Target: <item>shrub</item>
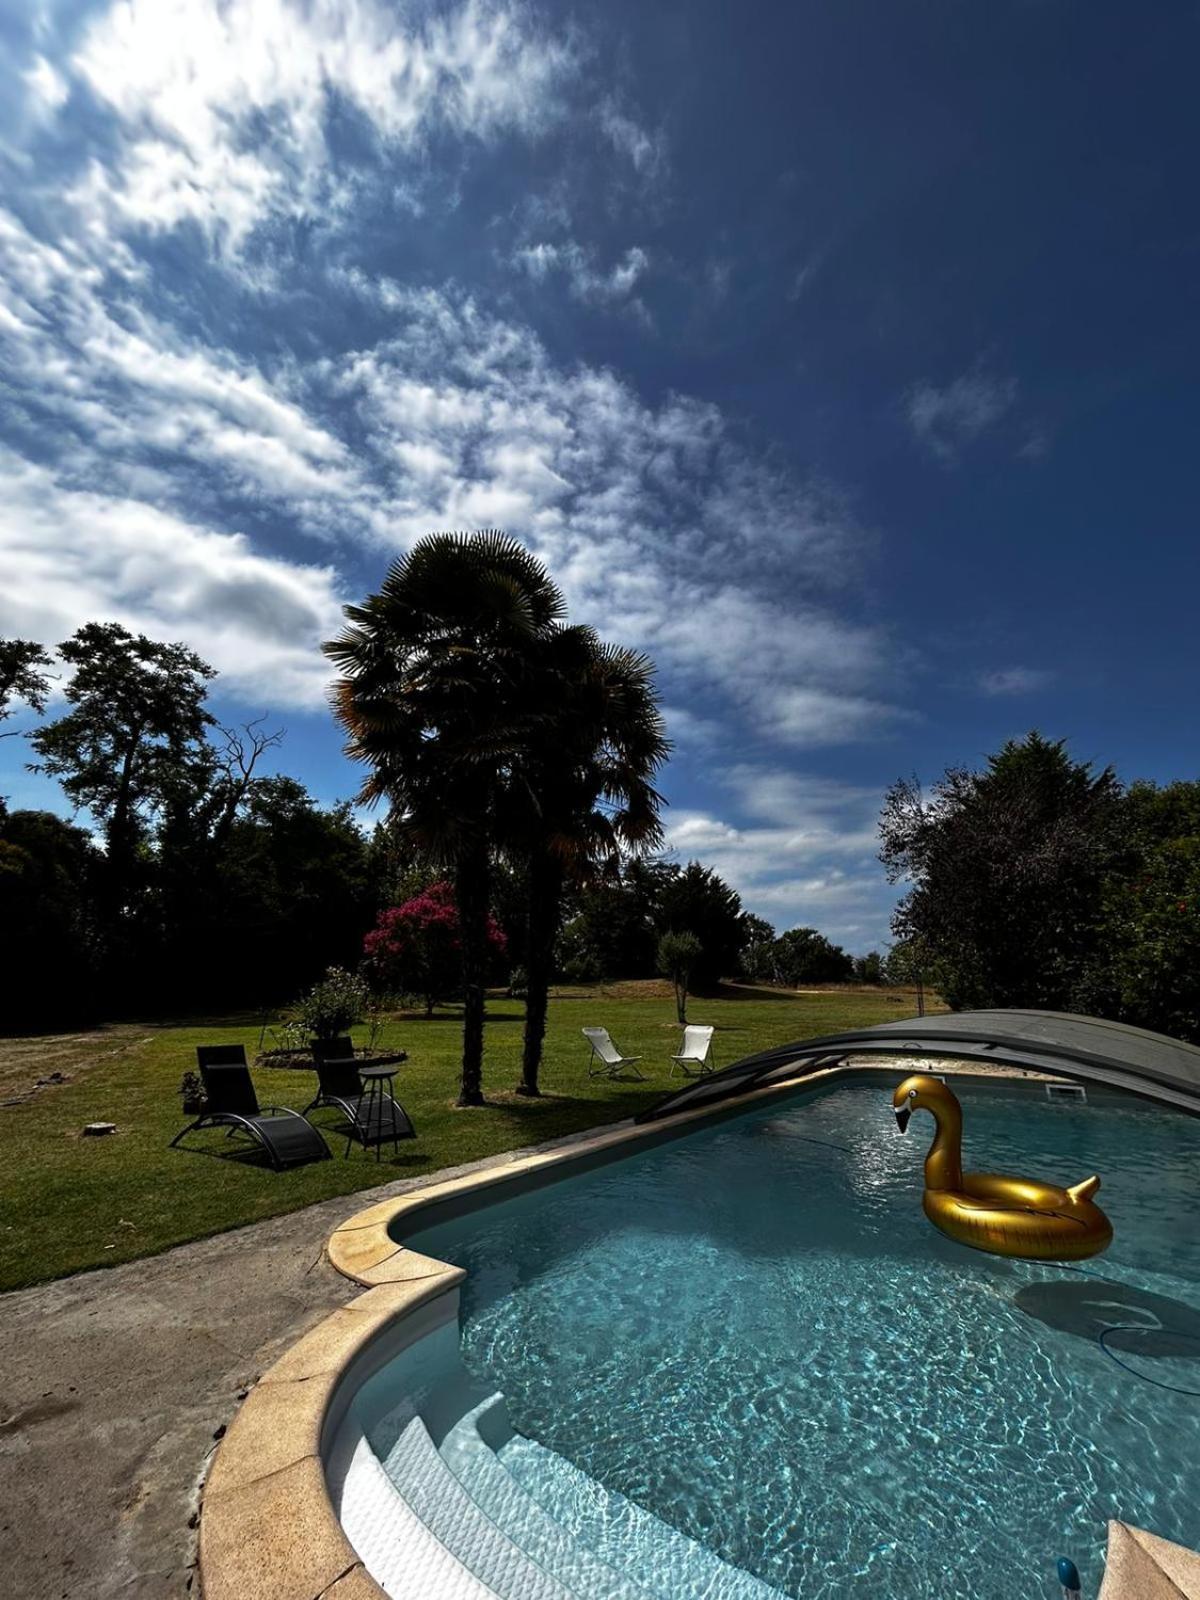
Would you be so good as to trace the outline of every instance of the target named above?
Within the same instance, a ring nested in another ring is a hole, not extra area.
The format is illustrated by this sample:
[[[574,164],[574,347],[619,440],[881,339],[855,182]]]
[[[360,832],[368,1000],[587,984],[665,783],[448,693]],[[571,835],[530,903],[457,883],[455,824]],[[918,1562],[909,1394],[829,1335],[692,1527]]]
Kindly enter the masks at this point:
[[[368,1002],[369,992],[367,981],[361,976],[336,967],[328,969],[324,978],[302,1000],[297,1010],[297,1020],[313,1039],[324,1041],[346,1034],[353,1026],[361,1021]]]
[[[364,941],[365,967],[376,986],[422,995],[428,1016],[438,1000],[457,992],[461,986],[460,918],[451,883],[439,881],[399,906],[383,911]],[[502,956],[507,949],[506,940],[494,918],[488,917],[488,942],[491,955]]]
[[[600,982],[605,975],[600,964],[595,958],[592,952],[584,949],[570,955],[562,964],[562,974],[564,981],[572,985],[589,986]]]

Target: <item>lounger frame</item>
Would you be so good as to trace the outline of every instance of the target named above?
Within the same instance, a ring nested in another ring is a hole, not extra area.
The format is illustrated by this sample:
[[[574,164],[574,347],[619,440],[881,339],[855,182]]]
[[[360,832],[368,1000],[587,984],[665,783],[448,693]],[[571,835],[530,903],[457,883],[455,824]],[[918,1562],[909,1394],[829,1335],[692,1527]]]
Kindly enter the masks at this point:
[[[276,1171],[311,1160],[330,1159],[331,1153],[320,1131],[292,1108],[281,1106],[260,1107],[242,1045],[237,1045],[197,1046],[198,1065],[207,1096],[216,1103],[178,1133],[169,1143],[175,1148],[186,1135],[203,1128],[226,1127],[231,1135],[241,1133],[261,1147]],[[290,1129],[297,1123],[306,1131],[303,1141],[277,1139],[270,1123],[277,1118],[295,1119],[285,1125]],[[244,1109],[233,1110],[230,1105],[239,1101]]]
[[[384,1142],[417,1137],[415,1127],[403,1106],[379,1084],[364,1089],[353,1053],[353,1044],[349,1038],[341,1038],[313,1047],[313,1054],[318,1076],[318,1093],[305,1111],[305,1116],[322,1105],[337,1108],[346,1117],[349,1130],[344,1157],[348,1156],[352,1141],[357,1138],[365,1149],[370,1143],[380,1147]]]

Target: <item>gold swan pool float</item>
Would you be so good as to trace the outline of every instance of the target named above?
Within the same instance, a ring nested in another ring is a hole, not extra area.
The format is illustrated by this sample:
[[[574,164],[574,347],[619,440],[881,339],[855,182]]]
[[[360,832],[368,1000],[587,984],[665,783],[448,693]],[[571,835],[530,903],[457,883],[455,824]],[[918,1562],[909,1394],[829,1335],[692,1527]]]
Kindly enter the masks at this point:
[[[986,1252],[1017,1258],[1062,1261],[1083,1259],[1105,1251],[1112,1239],[1112,1224],[1091,1198],[1101,1186],[1095,1175],[1069,1188],[1022,1178],[986,1173],[963,1173],[961,1161],[962,1112],[958,1099],[941,1080],[924,1074],[907,1077],[894,1091],[893,1104],[900,1131],[905,1132],[912,1112],[924,1109],[932,1114],[937,1125],[935,1138],[926,1159],[923,1210],[933,1225],[958,1242]]]

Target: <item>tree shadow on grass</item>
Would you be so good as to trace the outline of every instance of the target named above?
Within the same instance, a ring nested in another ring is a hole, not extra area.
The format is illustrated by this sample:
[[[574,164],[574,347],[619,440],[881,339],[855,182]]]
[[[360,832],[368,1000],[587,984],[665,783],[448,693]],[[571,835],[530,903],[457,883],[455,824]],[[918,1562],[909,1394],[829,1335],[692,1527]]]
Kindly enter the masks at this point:
[[[531,1134],[544,1126],[544,1138],[567,1137],[624,1120],[663,1094],[661,1087],[650,1085],[637,1085],[636,1080],[626,1080],[630,1093],[606,1096],[543,1091],[539,1097],[524,1097],[510,1091],[499,1098],[500,1091],[494,1090],[483,1107],[465,1109],[490,1113],[512,1127]],[[564,1118],[570,1114],[569,1125],[563,1126]]]

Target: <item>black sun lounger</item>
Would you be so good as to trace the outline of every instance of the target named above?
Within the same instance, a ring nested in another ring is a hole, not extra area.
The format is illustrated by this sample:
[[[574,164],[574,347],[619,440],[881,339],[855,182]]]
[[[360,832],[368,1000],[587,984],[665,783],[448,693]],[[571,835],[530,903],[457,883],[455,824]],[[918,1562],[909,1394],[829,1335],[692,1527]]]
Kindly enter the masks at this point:
[[[243,1045],[197,1046],[198,1064],[206,1095],[206,1111],[171,1140],[173,1147],[189,1132],[208,1127],[227,1126],[231,1134],[239,1131],[260,1144],[275,1169],[330,1158],[331,1153],[320,1132],[293,1109],[275,1106],[260,1108],[246,1060]]]
[[[318,1094],[304,1114],[321,1105],[337,1107],[347,1119],[349,1130],[346,1151],[348,1156],[351,1139],[357,1138],[364,1146],[415,1137],[415,1129],[406,1111],[377,1081],[364,1089],[350,1038],[342,1038],[313,1045],[313,1054],[318,1076]],[[376,1065],[395,1065],[407,1058],[401,1052]]]

